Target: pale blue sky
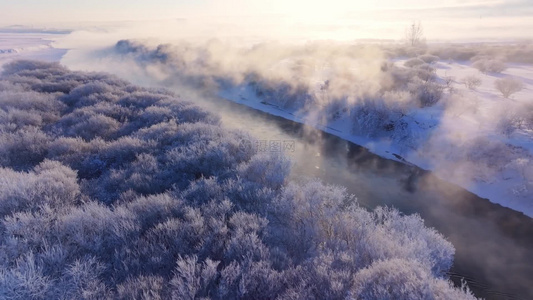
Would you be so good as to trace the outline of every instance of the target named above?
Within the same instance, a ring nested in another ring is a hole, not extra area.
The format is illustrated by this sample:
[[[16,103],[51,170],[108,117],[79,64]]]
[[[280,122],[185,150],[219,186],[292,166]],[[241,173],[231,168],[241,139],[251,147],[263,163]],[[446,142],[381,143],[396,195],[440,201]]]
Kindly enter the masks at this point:
[[[443,36],[463,36],[469,33],[473,36],[479,34],[484,36],[497,35],[507,35],[511,37],[526,36],[533,30],[533,0],[444,0],[440,1],[414,0],[378,0],[370,1],[336,0],[319,1],[305,0],[143,0],[0,0],[0,26],[12,25],[55,26],[73,23],[121,21],[128,20],[151,20],[185,18],[209,21],[213,16],[226,17],[226,21],[238,23],[245,19],[249,22],[254,18],[239,18],[245,16],[263,18],[275,16],[291,21],[300,26],[353,29],[358,28],[367,32],[373,30],[380,33],[385,39],[398,34],[398,26],[412,20],[421,20],[428,34]]]

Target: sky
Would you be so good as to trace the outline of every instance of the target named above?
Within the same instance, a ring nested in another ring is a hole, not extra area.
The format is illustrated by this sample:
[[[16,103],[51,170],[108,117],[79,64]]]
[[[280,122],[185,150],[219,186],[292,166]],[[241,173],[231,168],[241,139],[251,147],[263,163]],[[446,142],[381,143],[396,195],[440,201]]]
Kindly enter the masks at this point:
[[[436,2],[424,0],[376,0],[372,1],[330,0],[325,1],[301,0],[149,0],[0,0],[0,26],[20,25],[29,26],[65,27],[98,22],[141,21],[184,19],[197,23],[218,22],[233,24],[241,28],[253,29],[257,27],[263,31],[270,29],[274,32],[287,31],[306,32],[319,38],[374,38],[393,39],[400,38],[406,25],[413,21],[420,21],[424,26],[426,37],[430,39],[479,38],[523,38],[533,31],[533,0],[444,0]]]

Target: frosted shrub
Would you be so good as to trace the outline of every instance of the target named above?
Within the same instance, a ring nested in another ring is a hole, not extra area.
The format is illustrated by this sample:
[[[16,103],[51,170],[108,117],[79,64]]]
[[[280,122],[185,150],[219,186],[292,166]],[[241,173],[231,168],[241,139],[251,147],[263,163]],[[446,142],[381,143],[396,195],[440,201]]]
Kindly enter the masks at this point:
[[[350,104],[345,100],[347,99],[340,99],[336,100],[332,100],[327,103],[324,108],[323,108],[326,115],[327,116],[325,116],[328,121],[333,121],[338,119],[345,115],[349,112]]]
[[[418,102],[415,106],[422,107],[432,106],[437,103],[441,98],[443,94],[444,86],[436,82],[435,68],[432,66],[421,61],[422,62],[415,67],[406,69],[407,68],[402,68],[394,67],[388,71],[389,80],[384,82],[383,87],[383,92],[397,92],[395,93],[409,92],[414,102]]]
[[[513,160],[519,157],[530,157],[526,149],[508,144],[500,143],[492,141],[486,138],[478,138],[470,141],[465,147],[467,151],[465,154],[468,161],[473,163],[471,167],[476,169],[475,174],[481,174],[481,179],[486,180],[498,172],[502,172]]]
[[[426,81],[422,82],[416,81],[409,85],[409,90],[414,97],[419,100],[419,107],[427,107],[435,105],[442,97],[444,88],[443,86],[435,82],[431,81]]]
[[[211,286],[215,285],[214,280],[217,273],[217,267],[218,263],[208,259],[203,263],[199,263],[196,256],[186,258],[178,257],[177,264],[174,277],[171,282],[173,290],[172,299],[195,299],[199,297],[208,297]]]
[[[388,137],[395,141],[399,141],[408,147],[415,147],[418,142],[415,135],[416,131],[405,121],[404,116],[412,109],[419,106],[418,99],[413,99],[413,95],[406,91],[395,91],[393,92],[386,92],[383,96],[383,100],[370,100],[360,103],[351,110],[351,114],[353,122],[352,132],[359,134],[364,134],[370,137]]]
[[[429,54],[425,54],[418,57],[418,58],[425,62],[425,63],[430,64],[438,61],[440,58],[437,56]]]
[[[428,281],[422,279],[429,275],[422,266],[398,259],[379,261],[368,268],[363,270],[356,275],[354,279],[355,283],[354,288],[351,292],[350,299],[362,299],[366,300],[377,299],[391,300],[398,299],[427,299],[445,297],[450,297],[457,300],[468,299],[474,299],[471,293],[468,289],[461,291],[454,290],[447,281],[439,279],[435,279]]]
[[[412,96],[408,91],[400,90],[395,90],[391,91],[387,91],[383,93],[382,97],[384,102],[388,104],[390,110],[402,114],[407,114],[411,110],[417,107],[417,103],[412,97]]]
[[[353,107],[350,114],[354,120],[352,132],[358,134],[364,134],[370,137],[377,137],[383,134],[385,130],[385,125],[389,123],[394,117],[384,102],[378,101],[369,100],[357,104],[357,106]]]
[[[458,61],[475,61],[485,59],[497,58],[501,62],[525,63],[529,64],[533,62],[533,48],[531,43],[526,41],[526,42],[509,43],[503,44],[499,43],[495,44],[491,43],[465,44],[464,45],[458,44],[435,44],[429,46],[428,53],[439,56],[444,59],[452,59]]]
[[[64,166],[58,162],[48,161],[46,160],[30,172],[16,172],[8,168],[0,168],[0,206],[0,215],[7,215],[19,211],[33,211],[44,205],[58,208],[71,205],[75,203],[80,191],[77,181],[76,174],[72,169]]]
[[[451,76],[444,76],[443,79],[447,88],[451,90],[452,88],[453,90],[453,85],[452,85],[455,81],[455,77]]]
[[[282,186],[289,172],[290,166],[290,161],[283,159],[273,159],[273,155],[262,154],[254,156],[248,163],[239,166],[239,172],[242,177],[252,182],[254,182],[264,186],[276,189]]]
[[[508,98],[512,95],[520,91],[524,88],[524,84],[519,79],[511,77],[506,77],[499,79],[495,80],[494,85],[497,90],[501,93],[504,98]]]
[[[16,260],[16,267],[9,269],[0,269],[0,298],[21,300],[26,299],[46,299],[50,294],[52,287],[52,280],[42,273],[42,266],[35,261],[34,255],[30,253]]]
[[[353,299],[386,299],[390,300],[397,299],[427,299],[432,297],[433,293],[431,290],[430,282],[424,280],[429,274],[421,267],[406,261],[397,259],[392,260],[378,261],[369,267],[359,272],[354,278],[355,284],[354,290],[352,291]]]
[[[501,133],[510,136],[517,131],[527,132],[533,130],[533,103],[526,103],[517,107],[517,108],[508,110],[501,114],[500,118],[497,124],[497,126]]]
[[[503,61],[496,59],[483,58],[473,62],[472,66],[474,67],[483,73],[500,73],[504,71],[507,67]]]
[[[85,257],[75,261],[64,270],[59,282],[56,283],[56,297],[61,298],[75,298],[100,299],[108,296],[108,291],[104,283],[100,279],[104,270],[104,266],[93,257]]]
[[[200,204],[207,203],[208,201],[215,200],[220,201],[224,199],[225,194],[223,188],[225,187],[220,184],[219,180],[215,177],[206,178],[204,177],[191,183],[186,190],[180,191],[179,192],[180,197],[187,200],[188,202]]]
[[[464,83],[467,88],[474,91],[480,86],[482,82],[480,78],[479,77],[474,75],[472,75],[465,77],[463,80]]]
[[[174,218],[182,214],[182,209],[183,203],[178,199],[172,197],[167,194],[159,194],[145,197],[141,196],[134,196],[133,199],[128,202],[121,204],[125,209],[132,212],[136,219],[136,223],[140,226],[141,230],[145,230],[151,228],[172,218]]]
[[[99,189],[105,188],[104,193],[101,190],[96,192],[95,196],[99,197],[100,200],[109,199],[105,201],[118,198],[121,193],[128,191],[133,191],[143,195],[154,194],[160,193],[165,191],[165,186],[167,189],[170,187],[164,185],[161,179],[154,175],[160,172],[156,158],[149,154],[142,153],[138,155],[135,161],[131,163],[129,168],[116,170],[108,174],[103,174],[100,178]]]
[[[294,109],[303,108],[312,98],[308,89],[302,86],[294,87],[284,82],[267,82],[259,81],[251,84],[258,96],[266,102],[272,104],[285,108]]]
[[[53,63],[37,61],[29,60],[21,60],[14,63],[7,64],[3,66],[3,74],[8,75],[14,75],[18,74],[23,76],[39,78],[43,78],[50,74],[61,75],[66,73],[69,71],[58,63]]]
[[[57,161],[45,160],[33,169],[37,176],[41,177],[42,182],[39,184],[43,191],[38,193],[44,200],[49,202],[52,206],[57,205],[66,205],[73,204],[80,193],[79,187],[77,181],[77,172]],[[56,201],[69,201],[66,203],[51,203]]]
[[[385,81],[382,85],[390,90],[404,90],[416,74],[412,69],[395,67],[392,67],[388,73],[390,76],[390,82]]]
[[[64,129],[64,136],[76,137],[80,137],[86,140],[90,140],[97,137],[108,139],[119,129],[120,123],[111,118],[101,114],[82,115],[72,114],[64,117],[61,123],[57,123]]]
[[[12,167],[18,169],[27,169],[33,167],[45,158],[46,154],[46,150],[51,139],[49,136],[38,128],[33,126],[31,127],[25,127],[13,132],[0,132],[0,166]]]
[[[130,242],[128,238],[132,236],[138,230],[138,226],[132,213],[128,211],[119,211],[115,212],[100,204],[91,202],[86,205],[73,209],[58,220],[56,238],[65,243],[68,242],[64,247],[68,247],[72,254],[81,255],[88,255],[86,254],[98,255],[101,257],[111,256],[114,254],[109,250],[116,249],[121,245]]]
[[[152,125],[160,123],[169,121],[173,117],[173,113],[171,109],[167,107],[155,106],[151,106],[147,108],[146,108],[143,113],[139,116],[141,120],[145,122],[145,124],[148,124],[149,126],[145,125],[141,127],[148,127]]]
[[[418,65],[415,69],[417,77],[426,82],[433,81],[435,80],[436,76],[436,69],[431,66],[432,65],[426,64],[421,64],[423,65]]]
[[[408,60],[404,63],[404,66],[409,67],[414,67],[422,65],[426,63],[425,61],[419,58],[412,58]]]
[[[72,138],[60,137],[50,143],[47,154],[47,158],[63,162],[78,171],[78,176],[83,179],[93,178],[102,174],[102,173],[107,167],[109,163],[102,154],[108,145],[106,142],[101,139],[97,138],[90,141],[86,141],[81,138]]]
[[[392,49],[393,57],[408,57],[410,58],[417,57],[424,54],[426,51],[426,46],[428,46],[424,43],[413,47],[414,46],[406,45],[395,45]]]
[[[6,123],[8,123],[12,128],[14,127],[19,128],[27,126],[33,126],[38,127],[42,125],[43,119],[41,115],[37,112],[25,111],[17,109],[9,109],[5,118]]]
[[[424,228],[423,220],[417,215],[401,216],[397,210],[385,208],[377,208],[374,212],[374,218],[376,223],[383,229],[378,232],[385,233],[382,235],[378,234],[372,235],[370,242],[371,247],[376,247],[370,252],[376,255],[375,259],[382,259],[386,257],[399,257],[416,260],[424,265],[432,267],[428,271],[432,272],[435,276],[440,277],[445,276],[446,271],[451,267],[453,260],[453,246],[448,242],[442,239],[441,235],[433,229]],[[402,247],[392,247],[384,251],[380,248],[387,240],[390,240]],[[423,240],[424,246],[418,243]],[[432,251],[437,249],[439,251]],[[433,249],[429,251],[425,250]]]
[[[122,137],[105,144],[102,149],[99,149],[99,157],[105,161],[106,161],[108,166],[118,167],[122,165],[128,164],[132,162],[136,159],[139,154],[148,152],[152,151],[157,144],[156,142],[152,140],[144,141],[134,137],[126,136],[127,137]]]
[[[69,94],[62,98],[63,102],[70,106],[78,107],[89,106],[96,104],[98,102],[106,101],[106,102],[110,101],[117,100],[117,97],[113,95],[113,87],[103,82],[91,82],[86,84],[79,86],[70,91]]]
[[[468,45],[448,44],[450,45],[445,45],[438,47],[430,47],[429,52],[432,54],[444,59],[458,61],[468,61],[478,53],[477,49],[472,49],[472,47]]]
[[[117,299],[125,300],[132,299],[139,299],[146,300],[150,299],[155,300],[160,300],[169,299],[171,296],[165,293],[165,281],[162,277],[158,276],[142,276],[132,278],[128,279],[125,283],[121,284],[117,287]]]
[[[192,123],[199,122],[214,125],[218,125],[220,120],[218,116],[215,116],[205,110],[204,109],[189,103],[184,103],[184,104],[173,109],[173,111],[176,115],[177,119],[183,123],[187,122],[188,123]]]

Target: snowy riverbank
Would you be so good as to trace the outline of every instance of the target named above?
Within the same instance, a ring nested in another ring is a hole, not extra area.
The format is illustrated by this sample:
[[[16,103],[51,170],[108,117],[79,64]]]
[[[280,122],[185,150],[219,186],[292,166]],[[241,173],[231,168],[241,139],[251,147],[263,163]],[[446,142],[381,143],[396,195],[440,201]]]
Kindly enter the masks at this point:
[[[312,121],[309,113],[302,113],[296,110],[283,109],[277,105],[269,103],[258,97],[254,87],[246,84],[223,90],[218,95],[224,98],[284,118],[309,125],[362,146],[374,153],[386,158],[416,165],[424,169],[431,170],[440,178],[458,185],[481,197],[486,198],[493,202],[522,212],[529,216],[533,216],[533,204],[531,187],[532,175],[528,167],[531,163],[533,148],[532,132],[524,130],[507,135],[502,135],[497,132],[501,125],[492,117],[500,115],[502,111],[510,111],[532,101],[531,92],[533,88],[533,67],[525,65],[513,65],[501,74],[480,74],[478,70],[467,63],[439,62],[435,63],[437,75],[441,81],[446,77],[453,78],[450,84],[454,93],[446,96],[439,105],[410,112],[407,119],[409,128],[417,128],[419,132],[418,136],[430,141],[433,149],[421,148],[414,151],[400,142],[393,142],[387,138],[377,139],[353,134],[353,118],[348,113],[325,125]],[[506,164],[483,178],[483,170],[473,170],[476,166],[466,163],[461,158],[459,164],[453,152],[460,150],[460,146],[481,138],[509,147],[501,149],[501,155],[511,155],[512,164]],[[504,99],[494,87],[493,81],[505,76],[511,76],[521,79],[524,84],[524,89],[517,93],[510,99]],[[476,76],[481,82],[475,90],[468,89],[463,81],[466,76]],[[405,61],[399,60],[395,64],[402,65]],[[434,147],[439,147],[438,153],[434,153]],[[514,153],[511,149],[520,149]]]

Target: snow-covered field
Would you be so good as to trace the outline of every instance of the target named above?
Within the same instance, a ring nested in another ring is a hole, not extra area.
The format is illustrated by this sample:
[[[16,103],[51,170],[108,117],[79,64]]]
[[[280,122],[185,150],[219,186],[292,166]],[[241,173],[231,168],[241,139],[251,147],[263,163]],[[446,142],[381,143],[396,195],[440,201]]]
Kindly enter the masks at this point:
[[[67,51],[66,49],[58,49],[53,47],[53,42],[60,34],[34,33],[0,33],[0,66],[10,61],[18,59],[33,59],[47,61],[59,61],[61,58]]]

